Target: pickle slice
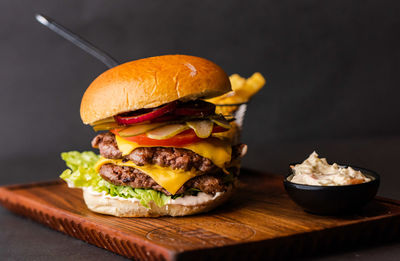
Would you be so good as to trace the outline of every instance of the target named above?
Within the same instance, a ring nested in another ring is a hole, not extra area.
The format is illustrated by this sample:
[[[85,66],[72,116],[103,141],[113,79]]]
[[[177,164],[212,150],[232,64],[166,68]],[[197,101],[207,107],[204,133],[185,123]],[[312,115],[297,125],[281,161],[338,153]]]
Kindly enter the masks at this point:
[[[223,117],[224,116],[219,115],[215,115],[211,117],[210,116],[210,120],[219,126],[224,127],[222,128],[230,129],[231,127],[230,122]]]
[[[109,122],[111,123],[105,123],[99,124],[92,126],[94,130],[95,131],[99,131],[108,130],[120,127],[118,124],[119,123],[113,122]]]
[[[152,131],[147,132],[146,136],[152,139],[159,139],[157,140],[167,139],[172,137],[190,128],[185,124],[172,124],[168,125],[151,130]]]
[[[122,137],[127,137],[136,136],[144,133],[162,126],[166,124],[164,123],[152,123],[150,124],[144,124],[131,126],[124,129],[118,132],[118,134]]]
[[[191,121],[187,122],[187,125],[194,130],[194,131],[199,138],[208,138],[211,134],[213,130],[213,125],[215,124],[211,121],[207,120],[202,120],[204,121]]]

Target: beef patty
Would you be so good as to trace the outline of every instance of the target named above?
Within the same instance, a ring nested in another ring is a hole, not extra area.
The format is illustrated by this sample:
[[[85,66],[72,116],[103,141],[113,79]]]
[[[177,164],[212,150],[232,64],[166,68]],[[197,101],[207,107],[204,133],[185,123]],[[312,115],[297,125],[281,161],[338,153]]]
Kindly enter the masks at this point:
[[[190,150],[181,148],[159,147],[143,147],[137,148],[130,153],[129,155],[123,156],[117,145],[114,134],[109,132],[105,133],[102,133],[96,136],[92,141],[92,146],[95,148],[99,148],[101,155],[106,158],[113,159],[122,159],[127,161],[130,160],[139,166],[142,166],[148,164],[155,164],[164,167],[170,167],[173,169],[182,169],[188,171],[194,168],[194,169],[203,173],[210,173],[218,171],[219,169],[211,160],[203,157]],[[241,155],[244,150],[244,145],[240,144],[232,147],[232,161]]]
[[[105,164],[100,169],[99,173],[102,177],[102,178],[115,185],[129,186],[135,188],[140,188],[151,189],[165,193],[167,195],[172,195],[158,184],[149,176],[141,171],[132,167],[115,165],[116,164]],[[225,192],[230,185],[223,181],[226,174],[220,172],[212,174],[206,174],[194,177],[186,182],[175,194],[182,194],[190,188],[195,188],[209,194],[214,194],[217,192]]]

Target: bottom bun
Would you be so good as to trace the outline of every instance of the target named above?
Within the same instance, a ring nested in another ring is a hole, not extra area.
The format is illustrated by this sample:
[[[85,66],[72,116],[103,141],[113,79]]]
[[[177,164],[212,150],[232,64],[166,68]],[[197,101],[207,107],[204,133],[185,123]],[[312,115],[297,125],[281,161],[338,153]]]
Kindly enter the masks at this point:
[[[106,196],[99,193],[94,193],[90,190],[83,190],[83,196],[86,204],[89,209],[94,212],[121,217],[148,217],[171,216],[183,216],[196,214],[209,211],[228,200],[234,190],[232,185],[228,190],[211,199],[204,203],[193,205],[186,205],[175,203],[168,203],[161,207],[160,207],[151,201],[149,204],[149,208],[142,206],[139,201],[128,200],[115,197]]]

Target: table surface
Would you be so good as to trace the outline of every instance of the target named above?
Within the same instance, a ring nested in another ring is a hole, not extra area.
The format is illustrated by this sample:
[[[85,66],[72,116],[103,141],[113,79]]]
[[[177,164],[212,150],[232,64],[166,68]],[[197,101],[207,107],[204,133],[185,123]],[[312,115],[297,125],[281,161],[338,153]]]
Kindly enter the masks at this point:
[[[313,149],[317,149],[329,160],[361,166],[372,169],[381,174],[382,183],[378,195],[400,200],[400,191],[396,185],[400,183],[400,178],[396,172],[398,157],[400,153],[400,137],[387,137],[387,138],[322,141],[271,144],[250,148],[244,166],[276,173],[286,174],[287,163],[302,160],[301,155],[304,159]],[[124,258],[55,231],[22,217],[17,216],[0,207],[0,260],[97,260],[124,260]],[[0,178],[0,185],[31,182],[55,179],[62,170],[64,166],[58,155],[51,154],[19,159],[0,160],[2,171]],[[382,245],[355,249],[304,258],[308,260],[352,260],[356,259],[365,260],[398,260],[400,256],[400,242],[395,242]]]

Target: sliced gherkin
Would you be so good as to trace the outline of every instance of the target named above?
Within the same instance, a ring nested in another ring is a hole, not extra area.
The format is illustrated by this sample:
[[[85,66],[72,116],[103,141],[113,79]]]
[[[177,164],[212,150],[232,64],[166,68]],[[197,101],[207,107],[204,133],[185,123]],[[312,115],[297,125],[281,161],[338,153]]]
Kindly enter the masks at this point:
[[[127,137],[136,136],[147,132],[162,126],[166,124],[167,123],[152,123],[148,124],[143,124],[130,126],[118,132],[118,134],[122,137]]]
[[[146,133],[147,137],[151,138],[152,139],[159,139],[157,140],[167,139],[172,137],[190,128],[185,124],[172,124],[164,126],[152,130]]]
[[[191,121],[187,122],[187,125],[194,130],[194,131],[199,138],[208,138],[211,134],[213,130],[214,123],[211,121],[207,120],[203,120],[201,121]]]

